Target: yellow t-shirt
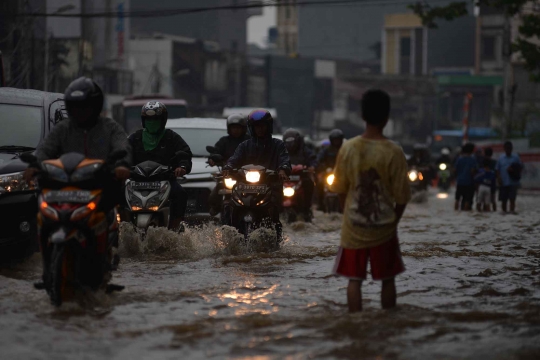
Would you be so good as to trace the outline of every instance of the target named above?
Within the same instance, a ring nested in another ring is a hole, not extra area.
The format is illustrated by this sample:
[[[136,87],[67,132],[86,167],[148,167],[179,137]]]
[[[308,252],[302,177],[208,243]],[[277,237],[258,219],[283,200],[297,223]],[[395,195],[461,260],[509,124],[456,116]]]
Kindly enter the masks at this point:
[[[408,180],[408,166],[402,148],[389,140],[370,140],[358,136],[344,143],[338,155],[335,171],[335,180],[331,190],[341,194],[347,194],[341,237],[341,247],[351,249],[370,248],[381,244],[393,238],[397,232],[395,209],[396,204],[404,205],[411,199],[410,186]]]

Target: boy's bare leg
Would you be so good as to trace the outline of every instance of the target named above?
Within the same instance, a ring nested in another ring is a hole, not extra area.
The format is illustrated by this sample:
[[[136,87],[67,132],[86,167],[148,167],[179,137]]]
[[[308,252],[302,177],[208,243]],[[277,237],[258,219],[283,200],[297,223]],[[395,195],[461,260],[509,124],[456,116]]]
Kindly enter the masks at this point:
[[[491,206],[488,204],[484,204],[484,212],[490,212],[491,210]]]
[[[502,206],[501,204],[502,210],[505,214],[507,211],[507,201],[502,201]]]
[[[514,213],[515,212],[516,202],[515,200],[510,200],[510,212]]]
[[[468,211],[472,210],[471,209],[471,205],[467,202],[464,202],[463,209],[463,210]]]
[[[388,309],[392,308],[396,306],[396,295],[395,278],[390,278],[392,279],[383,280],[382,284],[381,299],[382,309]]]
[[[348,302],[349,312],[353,313],[354,312],[358,312],[362,311],[362,295],[361,290],[362,280],[349,280],[349,283],[347,291],[347,296]]]
[[[459,209],[459,201],[456,200],[455,202],[454,209],[456,211],[460,210]]]
[[[482,211],[482,204],[478,203],[477,204],[477,211],[480,212]]]
[[[491,199],[492,203],[493,211],[496,212],[497,210],[497,203],[495,197],[495,195],[492,195],[492,201]]]

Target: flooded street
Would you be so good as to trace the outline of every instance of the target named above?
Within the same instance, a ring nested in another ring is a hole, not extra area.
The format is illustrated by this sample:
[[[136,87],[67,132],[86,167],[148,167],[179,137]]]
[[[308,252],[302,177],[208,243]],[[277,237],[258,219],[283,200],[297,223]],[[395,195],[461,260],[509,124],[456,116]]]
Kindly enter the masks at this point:
[[[407,271],[397,278],[398,308],[391,311],[381,311],[379,302],[380,284],[369,280],[364,283],[364,313],[348,315],[346,304],[346,280],[332,276],[331,271],[339,240],[340,218],[318,213],[313,225],[298,223],[286,227],[286,240],[279,251],[265,251],[264,234],[258,234],[253,244],[246,248],[236,239],[233,231],[210,226],[202,229],[190,229],[180,237],[161,229],[150,231],[147,243],[140,244],[137,234],[123,226],[121,267],[112,282],[127,286],[124,291],[110,296],[98,295],[85,307],[69,303],[58,311],[51,306],[45,293],[33,289],[32,283],[38,279],[40,271],[39,257],[0,270],[0,359],[192,359],[215,358],[255,359],[355,358],[402,359],[425,358],[448,359],[540,359],[540,197],[523,195],[518,200],[519,215],[453,213],[453,199],[439,199],[432,193],[427,203],[409,205],[400,228],[401,244]]]

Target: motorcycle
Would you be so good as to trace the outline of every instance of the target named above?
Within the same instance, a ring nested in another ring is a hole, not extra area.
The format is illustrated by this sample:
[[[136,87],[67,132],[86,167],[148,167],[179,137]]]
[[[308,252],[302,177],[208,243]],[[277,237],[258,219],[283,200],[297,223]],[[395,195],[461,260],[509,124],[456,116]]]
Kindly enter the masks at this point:
[[[408,176],[409,182],[411,189],[411,193],[414,194],[423,191],[427,191],[428,185],[427,179],[425,173],[419,168],[413,165],[408,172]]]
[[[293,165],[291,175],[289,176],[289,180],[283,183],[283,193],[284,197],[283,206],[283,211],[288,223],[297,222],[298,214],[304,212],[303,206],[304,202],[304,193],[302,183],[306,176],[310,176],[310,172],[302,165]],[[304,214],[304,220],[307,222],[311,222],[312,218],[311,209],[308,214]]]
[[[161,227],[168,227],[170,218],[170,206],[171,178],[174,178],[174,168],[170,166],[165,166],[152,161],[145,161],[135,166],[131,172],[130,178],[126,182],[125,191],[126,205],[126,218],[136,227],[143,230],[147,230],[150,226]],[[184,158],[189,158],[188,154],[180,151],[176,153],[174,157],[170,162],[173,163]]]
[[[230,170],[228,176],[224,180],[226,184],[232,185],[232,190],[230,204],[231,209],[230,214],[230,223],[247,239],[252,232],[258,228],[272,224],[272,219],[278,218],[278,213],[279,209],[274,205],[273,200],[275,196],[274,192],[276,188],[281,188],[282,184],[276,172],[257,165],[246,165],[240,169]],[[281,228],[280,224],[276,224],[276,246],[281,240]]]
[[[339,197],[337,193],[332,192],[330,188],[333,184],[335,180],[335,176],[331,167],[326,170],[326,174],[323,179],[325,187],[324,188],[324,207],[326,213],[338,213],[336,212],[342,213],[342,209],[340,203]]]
[[[212,174],[216,182],[216,186],[218,189],[218,194],[221,198],[221,205],[220,220],[223,225],[230,225],[230,201],[233,187],[235,183],[231,178],[225,178],[222,173],[222,169],[225,164],[222,155],[216,154],[217,150],[216,148],[211,146],[207,146],[206,149],[210,154],[209,159],[211,159],[218,168],[218,172]]]
[[[115,163],[126,155],[126,151],[118,151],[105,161],[85,158],[83,154],[73,153],[64,154],[58,159],[43,161],[40,165],[34,155],[27,153],[21,155],[21,160],[38,169],[37,177],[40,190],[38,198],[38,229],[39,241],[44,261],[44,282],[35,287],[46,290],[53,305],[59,306],[65,301],[74,299],[78,293],[83,292],[88,288],[94,291],[104,287],[108,292],[123,289],[123,287],[108,284],[111,278],[111,272],[118,263],[119,257],[113,260],[112,249],[118,245],[118,225],[116,208],[106,212],[100,208],[104,202],[103,189],[114,181],[112,170]]]
[[[440,163],[438,167],[439,168],[438,173],[438,187],[443,191],[447,193],[451,185],[451,177],[450,164],[444,163]]]

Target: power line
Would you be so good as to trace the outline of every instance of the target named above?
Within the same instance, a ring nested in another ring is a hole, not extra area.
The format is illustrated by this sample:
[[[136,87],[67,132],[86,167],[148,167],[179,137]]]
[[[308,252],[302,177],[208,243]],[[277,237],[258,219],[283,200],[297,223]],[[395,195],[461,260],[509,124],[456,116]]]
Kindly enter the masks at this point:
[[[24,13],[15,15],[21,17],[54,17],[77,18],[115,18],[120,15],[126,18],[141,18],[162,17],[214,11],[227,10],[232,10],[253,9],[269,7],[308,6],[335,5],[344,5],[367,6],[379,5],[383,6],[388,5],[405,5],[411,3],[411,0],[301,0],[294,3],[288,3],[276,2],[276,0],[272,0],[262,3],[250,3],[242,5],[217,6],[211,7],[187,8],[173,8],[157,10],[136,10],[120,13],[116,11],[110,11],[90,13],[78,13],[74,14],[70,13]],[[444,2],[448,0],[434,0],[431,2]]]

